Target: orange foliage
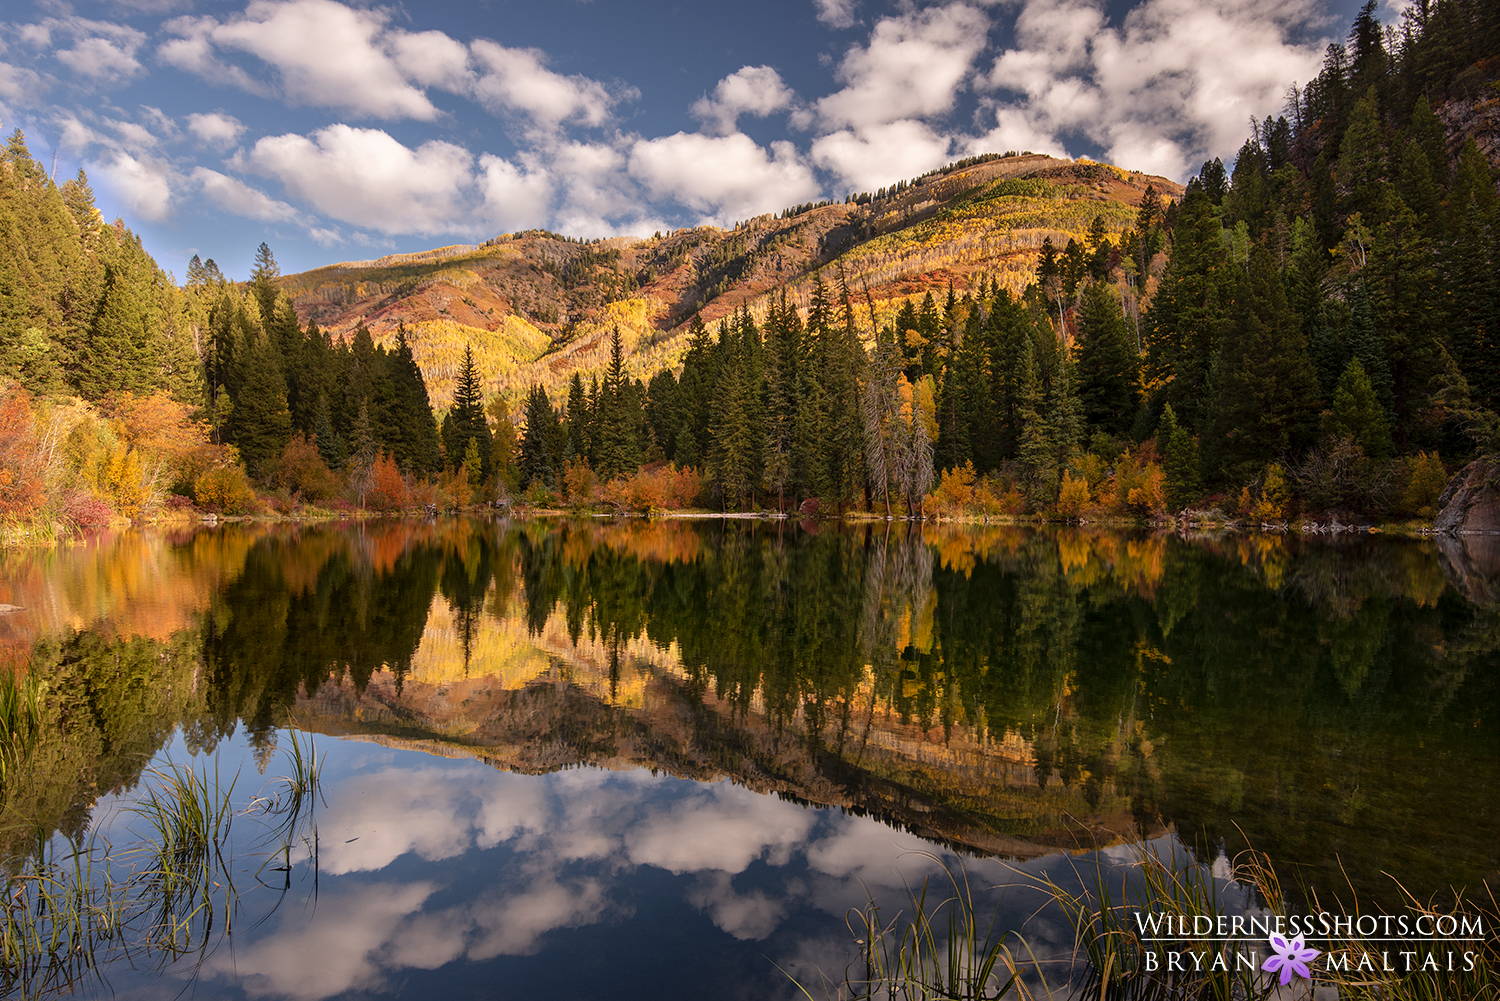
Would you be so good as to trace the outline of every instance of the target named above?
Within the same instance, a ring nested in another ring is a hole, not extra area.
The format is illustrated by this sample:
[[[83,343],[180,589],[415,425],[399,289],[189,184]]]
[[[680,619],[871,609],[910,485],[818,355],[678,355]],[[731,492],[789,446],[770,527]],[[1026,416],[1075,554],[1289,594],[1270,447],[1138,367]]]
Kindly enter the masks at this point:
[[[274,467],[271,478],[273,484],[314,501],[322,500],[333,496],[339,487],[337,479],[323,460],[314,443],[308,440],[302,431],[298,431],[291,437]]]
[[[0,515],[31,516],[39,510],[43,501],[43,463],[31,407],[31,396],[21,387],[14,387],[0,399]]]
[[[585,506],[593,503],[597,500],[598,486],[597,477],[584,459],[574,458],[567,463],[563,477],[565,494],[570,503],[576,506]]]
[[[1070,518],[1078,518],[1085,512],[1090,502],[1089,485],[1086,478],[1073,479],[1070,471],[1064,469],[1057,507],[1058,513]]]
[[[366,505],[374,510],[387,511],[404,509],[409,503],[409,492],[404,479],[394,460],[389,453],[382,452],[370,470],[369,485],[366,495]]]
[[[643,467],[634,476],[617,478],[602,489],[602,499],[607,503],[623,509],[646,512],[665,510],[678,510],[692,506],[702,494],[703,480],[698,472],[691,468],[677,469],[667,464],[652,469]]]

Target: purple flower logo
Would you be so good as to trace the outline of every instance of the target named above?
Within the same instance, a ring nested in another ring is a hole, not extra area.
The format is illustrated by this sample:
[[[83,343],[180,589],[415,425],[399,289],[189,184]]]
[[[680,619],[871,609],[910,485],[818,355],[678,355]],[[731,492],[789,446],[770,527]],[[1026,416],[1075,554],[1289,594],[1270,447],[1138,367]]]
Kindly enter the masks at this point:
[[[1308,963],[1320,954],[1318,950],[1305,947],[1303,936],[1299,935],[1289,942],[1280,935],[1272,934],[1268,940],[1276,953],[1265,960],[1262,967],[1264,971],[1274,973],[1280,970],[1280,983],[1284,986],[1289,985],[1294,973],[1306,979],[1313,978]]]

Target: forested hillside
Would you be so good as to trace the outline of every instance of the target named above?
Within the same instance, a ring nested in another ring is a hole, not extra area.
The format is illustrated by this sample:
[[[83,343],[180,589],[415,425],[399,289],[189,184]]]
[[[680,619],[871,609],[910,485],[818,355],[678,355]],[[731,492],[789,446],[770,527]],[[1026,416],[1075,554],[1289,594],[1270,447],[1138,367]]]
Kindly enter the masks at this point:
[[[633,240],[581,240],[539,231],[282,277],[266,244],[244,283],[195,258],[179,288],[121,223],[102,224],[83,176],[56,186],[14,135],[0,168],[0,366],[11,383],[0,419],[0,502],[11,517],[42,511],[67,521],[160,508],[175,495],[223,511],[251,505],[251,483],[289,503],[319,499],[388,507],[527,494],[534,502],[891,512],[1157,516],[1190,507],[1261,521],[1330,512],[1425,518],[1455,466],[1495,448],[1500,429],[1500,293],[1496,173],[1500,152],[1500,14],[1476,0],[1414,4],[1397,27],[1382,27],[1370,0],[1313,82],[1290,90],[1284,114],[1256,122],[1230,167],[1213,160],[1185,187],[1109,165],[1009,152],[976,157],[883,189],[747,220],[726,231],[702,227]]]

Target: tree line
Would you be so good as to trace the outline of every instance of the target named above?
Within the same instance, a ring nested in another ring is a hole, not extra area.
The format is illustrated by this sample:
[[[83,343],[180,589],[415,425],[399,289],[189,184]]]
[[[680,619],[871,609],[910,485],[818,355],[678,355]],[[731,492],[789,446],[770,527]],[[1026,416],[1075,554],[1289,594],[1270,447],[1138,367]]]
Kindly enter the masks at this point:
[[[1460,0],[1414,5],[1397,31],[1383,30],[1370,0],[1356,19],[1347,45],[1331,45],[1321,75],[1289,97],[1286,114],[1256,124],[1228,172],[1219,159],[1206,164],[1175,203],[1148,187],[1133,226],[1113,239],[1101,220],[1061,249],[1046,241],[1032,285],[1016,296],[983,276],[972,290],[905,303],[892,324],[878,324],[866,293],[819,279],[804,310],[781,298],[759,322],[743,309],[719,324],[716,337],[695,319],[680,374],[660,371],[646,384],[622,379],[618,335],[611,370],[586,388],[577,376],[562,408],[533,387],[522,422],[517,484],[566,492],[569,464],[586,464],[607,479],[629,473],[643,460],[702,467],[714,500],[725,507],[792,506],[814,497],[824,505],[916,512],[930,489],[976,483],[1023,508],[1077,513],[1093,503],[1147,513],[1207,502],[1278,517],[1295,507],[1417,514],[1432,506],[1450,463],[1494,449],[1500,427],[1500,272],[1494,172],[1473,140],[1451,140],[1433,104],[1488,93],[1469,66],[1496,32],[1493,8]]]

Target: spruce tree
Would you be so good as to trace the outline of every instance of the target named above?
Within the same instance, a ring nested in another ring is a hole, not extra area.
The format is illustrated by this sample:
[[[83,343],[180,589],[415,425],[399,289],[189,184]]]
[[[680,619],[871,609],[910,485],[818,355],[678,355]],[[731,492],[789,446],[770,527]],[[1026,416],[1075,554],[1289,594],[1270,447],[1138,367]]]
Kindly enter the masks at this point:
[[[481,462],[481,479],[488,480],[493,472],[493,443],[484,412],[483,395],[478,368],[473,356],[471,345],[466,344],[464,360],[455,389],[452,404],[443,425],[443,442],[450,468],[456,470],[462,463],[470,439],[475,439]]]
[[[1078,315],[1078,343],[1077,372],[1083,412],[1089,426],[1121,438],[1129,432],[1135,413],[1135,396],[1139,378],[1139,356],[1131,339],[1118,298],[1109,286],[1097,282],[1084,289]]]
[[[230,435],[252,477],[263,479],[268,477],[292,433],[291,416],[286,402],[285,385],[276,351],[266,334],[262,334],[254,340],[245,356],[242,387],[234,402]]]

